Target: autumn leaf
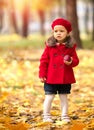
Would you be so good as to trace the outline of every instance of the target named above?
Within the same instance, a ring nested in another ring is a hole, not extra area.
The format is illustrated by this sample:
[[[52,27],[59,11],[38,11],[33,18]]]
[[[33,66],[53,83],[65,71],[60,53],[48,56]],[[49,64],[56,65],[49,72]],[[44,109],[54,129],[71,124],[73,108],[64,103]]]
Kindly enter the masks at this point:
[[[52,105],[51,113],[54,123],[50,123],[44,122],[42,120],[43,108],[43,104],[45,96],[44,94],[43,85],[40,81],[38,77],[39,58],[42,52],[41,48],[37,50],[27,49],[18,49],[14,48],[13,50],[9,50],[5,53],[1,52],[4,50],[1,50],[0,55],[0,130],[27,130],[31,129],[40,130],[51,130],[49,129],[58,130],[93,130],[94,128],[94,87],[93,83],[94,79],[94,54],[93,56],[94,51],[88,50],[77,50],[80,59],[80,63],[74,70],[77,82],[75,82],[77,83],[72,85],[72,90],[70,95],[68,95],[69,103],[69,115],[71,119],[71,123],[66,123],[60,120],[61,118],[61,114],[60,101],[58,95],[56,95]],[[12,40],[14,40],[16,36],[14,36]],[[34,60],[34,58],[36,59],[38,60]]]
[[[8,130],[27,130],[29,128],[29,124],[22,123],[18,123],[16,124],[5,124],[6,127],[10,129]]]
[[[83,130],[84,127],[85,129],[85,124],[83,123],[76,123],[78,124],[74,124],[71,128],[70,130]]]

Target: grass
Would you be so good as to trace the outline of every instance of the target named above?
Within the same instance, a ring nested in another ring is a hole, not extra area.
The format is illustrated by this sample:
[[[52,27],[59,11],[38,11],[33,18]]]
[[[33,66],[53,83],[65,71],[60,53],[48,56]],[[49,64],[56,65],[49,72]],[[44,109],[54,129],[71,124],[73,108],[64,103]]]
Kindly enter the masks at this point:
[[[82,34],[81,37],[83,49],[94,49],[94,40],[93,42],[92,38],[91,34],[87,35],[86,34]]]
[[[30,47],[35,48],[40,48],[44,46],[44,43],[46,38],[40,35],[36,35],[28,36],[27,38],[23,38],[19,36],[18,36],[15,34],[12,35],[10,36],[11,35],[7,36],[9,35],[0,36],[0,48],[4,49],[11,48],[26,48]]]
[[[82,39],[82,44],[84,49],[94,49],[94,41],[93,41],[89,39],[84,39],[83,41]]]
[[[2,50],[6,50],[8,48],[35,48],[33,49],[37,48],[36,49],[44,47],[45,43],[44,45],[46,38],[47,40],[47,36],[45,37],[42,36],[37,34],[33,34],[27,37],[28,38],[23,38],[15,34],[11,34],[13,35],[4,35],[0,36],[0,47]],[[91,36],[82,35],[81,37],[82,41],[83,49],[94,49],[94,41],[91,40]]]

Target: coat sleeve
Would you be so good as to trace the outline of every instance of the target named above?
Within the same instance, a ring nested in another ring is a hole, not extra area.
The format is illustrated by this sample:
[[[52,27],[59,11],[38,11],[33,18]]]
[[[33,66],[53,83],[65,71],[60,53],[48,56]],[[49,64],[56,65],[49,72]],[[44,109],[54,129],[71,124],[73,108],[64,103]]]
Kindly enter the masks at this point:
[[[79,63],[79,59],[76,52],[76,45],[73,46],[72,55],[71,55],[73,59],[71,66],[74,67],[78,65]]]
[[[47,45],[46,48],[45,48],[43,53],[40,59],[39,72],[39,78],[44,78],[45,77],[46,78],[47,77],[47,73],[49,61],[49,47]]]

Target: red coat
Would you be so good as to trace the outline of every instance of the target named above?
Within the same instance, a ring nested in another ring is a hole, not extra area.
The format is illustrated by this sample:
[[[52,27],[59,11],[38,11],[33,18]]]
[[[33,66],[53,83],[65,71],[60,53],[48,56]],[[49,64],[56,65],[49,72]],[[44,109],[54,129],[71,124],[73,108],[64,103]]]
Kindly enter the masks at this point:
[[[39,77],[42,78],[46,77],[46,83],[53,84],[69,84],[77,82],[75,80],[73,69],[73,67],[74,67],[78,65],[79,61],[75,48],[76,48],[76,45],[75,45],[71,48],[69,48],[62,44],[58,45],[52,46],[46,46],[46,47],[42,55],[40,60],[39,73]],[[70,55],[73,59],[72,63],[70,65],[66,65],[63,61],[64,54],[65,56],[66,54]]]

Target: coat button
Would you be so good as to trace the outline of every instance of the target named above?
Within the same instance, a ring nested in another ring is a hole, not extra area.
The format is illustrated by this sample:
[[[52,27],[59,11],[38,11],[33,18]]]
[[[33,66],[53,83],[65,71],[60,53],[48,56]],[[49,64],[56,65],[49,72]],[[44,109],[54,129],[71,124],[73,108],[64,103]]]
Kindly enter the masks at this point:
[[[56,68],[56,64],[54,64],[53,67]]]
[[[61,68],[65,67],[61,64],[60,67]]]
[[[54,54],[55,58],[57,55],[55,52]]]
[[[61,55],[64,57],[64,54]]]

